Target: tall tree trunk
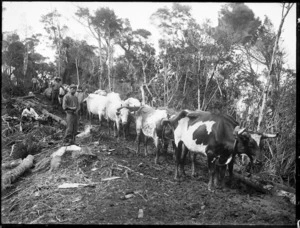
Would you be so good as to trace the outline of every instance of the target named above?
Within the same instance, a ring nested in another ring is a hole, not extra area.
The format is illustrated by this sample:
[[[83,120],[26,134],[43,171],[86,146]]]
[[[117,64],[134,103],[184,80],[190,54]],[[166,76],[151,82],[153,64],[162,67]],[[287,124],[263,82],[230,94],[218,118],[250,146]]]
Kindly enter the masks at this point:
[[[292,7],[294,3],[287,3],[288,4],[286,7],[286,11],[284,14],[285,5],[286,3],[283,3],[282,10],[282,16],[278,31],[277,33],[272,55],[268,73],[267,80],[263,93],[263,99],[262,104],[261,106],[258,120],[257,131],[260,131],[261,127],[261,125],[265,112],[267,97],[268,99],[269,88],[271,80],[271,76],[274,72],[273,69],[273,65],[274,61],[278,46],[278,44],[282,30],[282,29],[284,22],[285,19],[288,13]]]
[[[100,37],[98,37],[99,53],[99,89],[102,89],[102,65],[101,50],[101,41]]]
[[[23,70],[24,78],[25,80],[26,71],[27,73],[28,61],[28,43],[26,43],[25,46],[25,54],[24,61]]]
[[[76,57],[75,61],[76,67],[77,77],[78,87],[80,85],[80,81],[78,67],[78,60]]]
[[[183,95],[185,96],[186,87],[188,75],[188,68],[186,71],[186,75],[183,89]]]
[[[198,103],[198,110],[201,110],[201,96],[200,83],[201,75],[200,68],[201,70],[200,65],[201,61],[199,60],[201,60],[199,57],[198,64],[198,69],[195,70],[197,77],[197,88],[198,86],[197,90],[198,96],[197,95]]]
[[[110,61],[111,63],[110,58],[111,55],[110,50],[110,46],[109,42],[107,46],[108,56],[108,63],[107,61],[108,69],[108,84],[109,90],[110,92],[112,88],[111,85],[111,65]]]
[[[209,80],[206,80],[206,83],[204,92],[203,97],[202,108],[204,111],[206,104],[205,105],[206,100],[206,94],[209,83],[211,82],[214,75],[217,67],[218,65],[218,63],[215,63],[215,65],[213,71]]]
[[[198,97],[197,95],[198,105],[198,110],[201,110],[201,104],[200,99],[200,97],[201,99],[200,94],[201,96],[200,91],[201,93],[200,88],[200,83],[198,79],[197,82],[197,87],[198,85],[197,91]]]
[[[140,87],[140,88],[142,96],[142,105],[143,105],[147,104],[145,102],[145,94],[144,89],[142,84]]]

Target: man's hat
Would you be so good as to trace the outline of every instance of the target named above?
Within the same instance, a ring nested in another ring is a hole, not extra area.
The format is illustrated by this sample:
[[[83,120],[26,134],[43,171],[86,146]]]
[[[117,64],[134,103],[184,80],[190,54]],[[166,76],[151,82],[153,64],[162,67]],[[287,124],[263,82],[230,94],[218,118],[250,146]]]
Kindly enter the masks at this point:
[[[77,88],[77,85],[73,84],[72,85],[71,83],[70,88]]]

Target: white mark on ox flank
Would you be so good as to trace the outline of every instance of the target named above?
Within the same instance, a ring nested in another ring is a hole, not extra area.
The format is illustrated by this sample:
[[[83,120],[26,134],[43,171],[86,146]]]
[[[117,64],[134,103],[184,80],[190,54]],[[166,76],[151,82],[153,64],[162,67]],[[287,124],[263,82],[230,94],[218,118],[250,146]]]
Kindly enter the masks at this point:
[[[196,139],[193,140],[193,134],[201,125],[205,125],[206,126],[207,134],[209,135],[212,131],[212,127],[215,123],[215,121],[207,121],[201,122],[203,121],[198,122],[191,126],[188,126],[189,117],[186,117],[181,119],[178,123],[178,127],[175,129],[174,134],[174,139],[176,147],[181,140],[189,150],[193,152],[198,152],[203,154],[206,155],[205,151],[207,146],[208,145],[200,144],[196,144]]]

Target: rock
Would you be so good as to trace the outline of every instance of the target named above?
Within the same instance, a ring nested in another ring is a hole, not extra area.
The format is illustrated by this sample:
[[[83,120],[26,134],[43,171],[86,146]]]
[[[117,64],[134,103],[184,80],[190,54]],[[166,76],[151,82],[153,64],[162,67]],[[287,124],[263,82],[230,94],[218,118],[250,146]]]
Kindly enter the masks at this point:
[[[143,218],[143,209],[139,209],[138,214],[138,218]]]

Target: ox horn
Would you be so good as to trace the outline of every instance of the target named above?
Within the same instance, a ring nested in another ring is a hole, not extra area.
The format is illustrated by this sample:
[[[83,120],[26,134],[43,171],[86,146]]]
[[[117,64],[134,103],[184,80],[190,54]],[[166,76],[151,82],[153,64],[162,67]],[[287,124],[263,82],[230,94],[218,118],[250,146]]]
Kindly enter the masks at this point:
[[[117,108],[117,112],[121,112],[119,111],[123,108],[127,108],[126,107],[121,105],[121,107]]]
[[[234,130],[234,135],[239,135],[243,133],[246,129],[247,128],[240,128],[240,126],[236,126]]]
[[[139,106],[126,106],[127,109],[129,109],[129,111],[133,112],[131,111],[136,111],[141,107]],[[124,105],[124,107],[125,107],[125,106]]]
[[[279,136],[279,133],[272,134],[268,133],[262,133],[262,138],[275,138]]]
[[[226,162],[225,165],[226,165],[230,163],[233,157],[232,153]]]

